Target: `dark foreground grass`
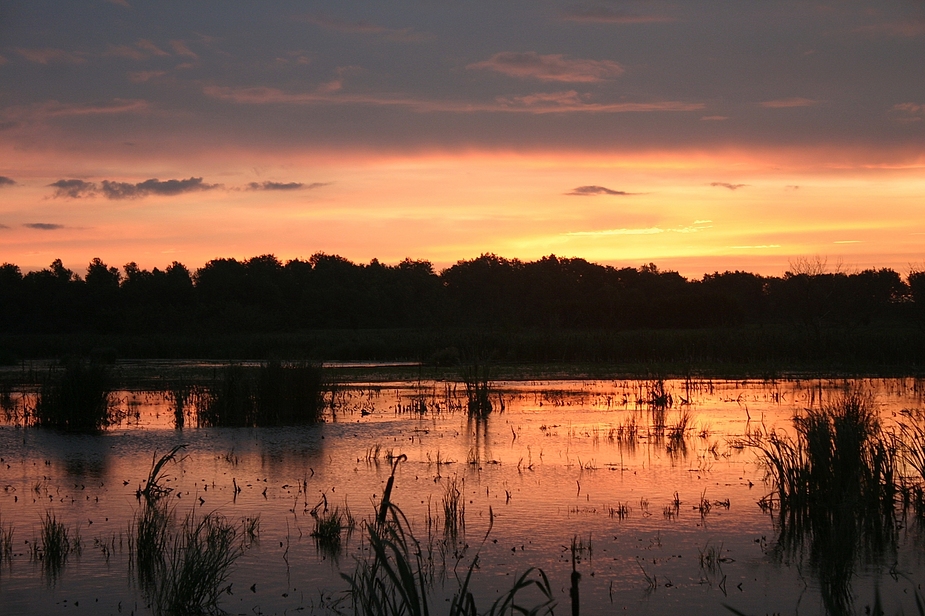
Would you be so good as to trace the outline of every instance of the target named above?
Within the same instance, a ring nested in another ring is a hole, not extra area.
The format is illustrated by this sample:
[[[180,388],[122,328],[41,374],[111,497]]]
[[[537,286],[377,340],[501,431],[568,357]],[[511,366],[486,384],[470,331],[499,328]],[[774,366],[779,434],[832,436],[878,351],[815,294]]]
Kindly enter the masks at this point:
[[[375,520],[366,524],[369,556],[358,559],[353,574],[341,574],[348,584],[347,598],[356,616],[427,616],[438,611],[431,594],[434,578],[429,569],[427,551],[413,535],[410,523],[400,509],[390,500],[391,488],[394,484],[396,461]],[[500,616],[504,614],[537,615],[551,613],[555,605],[552,588],[544,572],[540,569],[530,568],[517,578],[512,587],[503,593],[485,611],[479,610],[477,601],[470,587],[478,559],[477,553],[452,599],[447,614],[451,616]]]
[[[182,522],[176,522],[176,513],[167,503],[171,491],[160,483],[165,479],[164,468],[168,462],[175,461],[178,446],[154,462],[145,486],[137,491],[140,507],[133,520],[130,535],[131,561],[137,583],[146,597],[153,612],[159,616],[223,613],[218,604],[232,568],[256,533],[256,521],[241,525],[235,524],[216,512],[197,515],[194,509],[187,513]]]

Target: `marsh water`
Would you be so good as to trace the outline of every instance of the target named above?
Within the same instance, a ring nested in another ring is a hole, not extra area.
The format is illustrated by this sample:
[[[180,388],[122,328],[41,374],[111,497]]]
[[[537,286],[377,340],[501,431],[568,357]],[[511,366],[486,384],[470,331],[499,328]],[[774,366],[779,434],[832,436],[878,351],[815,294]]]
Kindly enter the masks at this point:
[[[782,548],[774,512],[763,499],[773,491],[750,437],[775,429],[793,432],[792,418],[849,386],[871,392],[885,428],[923,407],[922,382],[908,379],[822,380],[800,379],[771,381],[669,380],[660,385],[671,398],[657,409],[650,402],[654,382],[629,380],[502,381],[492,383],[493,412],[480,421],[468,416],[463,385],[452,381],[362,382],[339,386],[321,424],[286,428],[198,428],[192,414],[176,429],[174,398],[164,391],[122,391],[115,394],[121,420],[98,435],[74,435],[18,425],[13,411],[0,428],[0,527],[12,531],[12,552],[0,560],[0,611],[4,614],[144,614],[152,611],[133,575],[130,551],[131,523],[141,504],[137,494],[157,457],[182,444],[179,457],[164,467],[171,507],[177,514],[217,512],[235,523],[259,518],[259,531],[233,566],[218,606],[234,614],[349,612],[342,572],[348,575],[369,552],[362,522],[373,519],[390,473],[396,474],[391,500],[403,510],[434,567],[433,613],[440,613],[474,561],[472,588],[479,606],[488,605],[533,566],[546,572],[558,602],[555,613],[570,613],[569,585],[573,565],[580,575],[581,614],[723,614],[727,605],[745,614],[818,614],[827,610],[825,581],[819,581],[819,556],[799,547]],[[925,576],[925,533],[914,515],[897,510],[896,532],[882,545],[851,550],[854,560],[842,568],[852,613],[865,613],[879,591],[886,614],[915,613],[915,593]],[[66,524],[74,549],[61,569],[50,573],[30,552],[48,513]],[[344,535],[339,550],[325,549],[310,535],[323,508],[348,510],[358,524]],[[459,487],[465,522],[455,540],[445,541],[442,502],[450,485]],[[29,404],[29,392],[12,394],[11,405]]]

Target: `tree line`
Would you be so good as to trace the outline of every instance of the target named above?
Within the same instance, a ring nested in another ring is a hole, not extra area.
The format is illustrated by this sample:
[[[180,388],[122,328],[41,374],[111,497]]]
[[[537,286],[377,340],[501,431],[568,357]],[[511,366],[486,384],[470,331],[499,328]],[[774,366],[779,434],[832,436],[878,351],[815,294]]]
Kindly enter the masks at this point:
[[[270,332],[341,328],[364,329],[440,327],[641,329],[646,328],[693,328],[772,323],[855,326],[886,322],[925,322],[925,272],[914,271],[904,277],[890,268],[829,272],[803,261],[781,276],[765,276],[742,271],[715,272],[693,280],[650,264],[620,268],[551,255],[532,262],[486,254],[437,271],[429,261],[407,259],[395,265],[354,263],[340,256],[317,253],[310,258],[282,261],[269,254],[246,259],[218,258],[193,271],[178,262],[148,271],[131,262],[119,269],[94,258],[83,274],[67,269],[59,259],[44,269],[23,274],[16,264],[0,265],[0,331],[7,333],[35,333]]]

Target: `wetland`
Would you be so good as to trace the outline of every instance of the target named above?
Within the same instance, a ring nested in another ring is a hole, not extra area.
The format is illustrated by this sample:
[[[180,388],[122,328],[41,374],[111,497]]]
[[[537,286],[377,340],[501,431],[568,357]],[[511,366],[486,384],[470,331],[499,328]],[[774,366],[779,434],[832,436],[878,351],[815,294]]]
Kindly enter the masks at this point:
[[[0,600],[9,614],[45,614],[73,610],[99,614],[254,613],[510,613],[511,608],[568,614],[577,601],[581,614],[683,613],[918,613],[925,562],[922,508],[925,380],[910,378],[786,378],[741,380],[714,378],[491,378],[485,366],[425,375],[413,366],[171,362],[122,363],[109,367],[103,419],[87,425],[47,423],[46,416],[72,368],[36,362],[5,371],[0,447]],[[77,392],[93,409],[100,398]]]

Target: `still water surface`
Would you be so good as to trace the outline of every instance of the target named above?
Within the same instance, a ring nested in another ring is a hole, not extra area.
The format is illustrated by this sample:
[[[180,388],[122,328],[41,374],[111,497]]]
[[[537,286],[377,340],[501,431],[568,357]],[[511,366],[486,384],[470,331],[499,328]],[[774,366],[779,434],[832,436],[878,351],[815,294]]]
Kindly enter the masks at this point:
[[[128,418],[99,435],[68,435],[5,423],[0,430],[0,525],[13,529],[13,556],[0,563],[0,614],[150,614],[131,574],[128,541],[131,520],[141,505],[136,496],[156,457],[183,443],[183,458],[165,468],[176,513],[217,511],[233,521],[260,516],[259,539],[237,560],[220,606],[234,614],[328,613],[347,588],[339,573],[350,573],[367,551],[362,526],[346,537],[339,556],[319,550],[310,535],[316,523],[310,512],[321,503],[348,509],[359,521],[372,518],[391,470],[387,455],[408,457],[397,465],[393,501],[407,514],[420,540],[428,538],[426,517],[442,515],[441,499],[452,480],[462,488],[465,508],[465,535],[456,549],[437,554],[436,613],[478,555],[473,584],[480,609],[485,608],[528,567],[540,567],[548,574],[559,603],[555,613],[570,613],[568,589],[572,564],[570,544],[577,537],[582,614],[729,614],[724,604],[748,614],[823,614],[819,583],[804,557],[777,550],[774,518],[757,504],[770,490],[756,452],[744,444],[748,435],[776,428],[793,432],[791,419],[847,385],[839,380],[665,382],[673,401],[663,420],[670,430],[686,414],[690,418],[681,440],[656,434],[653,412],[645,402],[647,381],[523,381],[494,383],[495,410],[484,423],[467,418],[462,385],[444,382],[357,383],[340,389],[324,424],[306,427],[245,429],[197,428],[192,418],[182,430],[175,429],[173,404],[163,392],[119,392],[116,396]],[[850,578],[855,611],[862,614],[879,586],[887,614],[915,613],[914,591],[925,578],[925,553],[920,525],[911,519],[901,525],[894,550],[858,559]],[[72,553],[61,573],[51,579],[30,556],[30,546],[49,511],[80,536],[81,551]],[[910,379],[851,381],[874,395],[885,426],[922,405],[921,383]],[[423,397],[427,411],[412,411]]]

